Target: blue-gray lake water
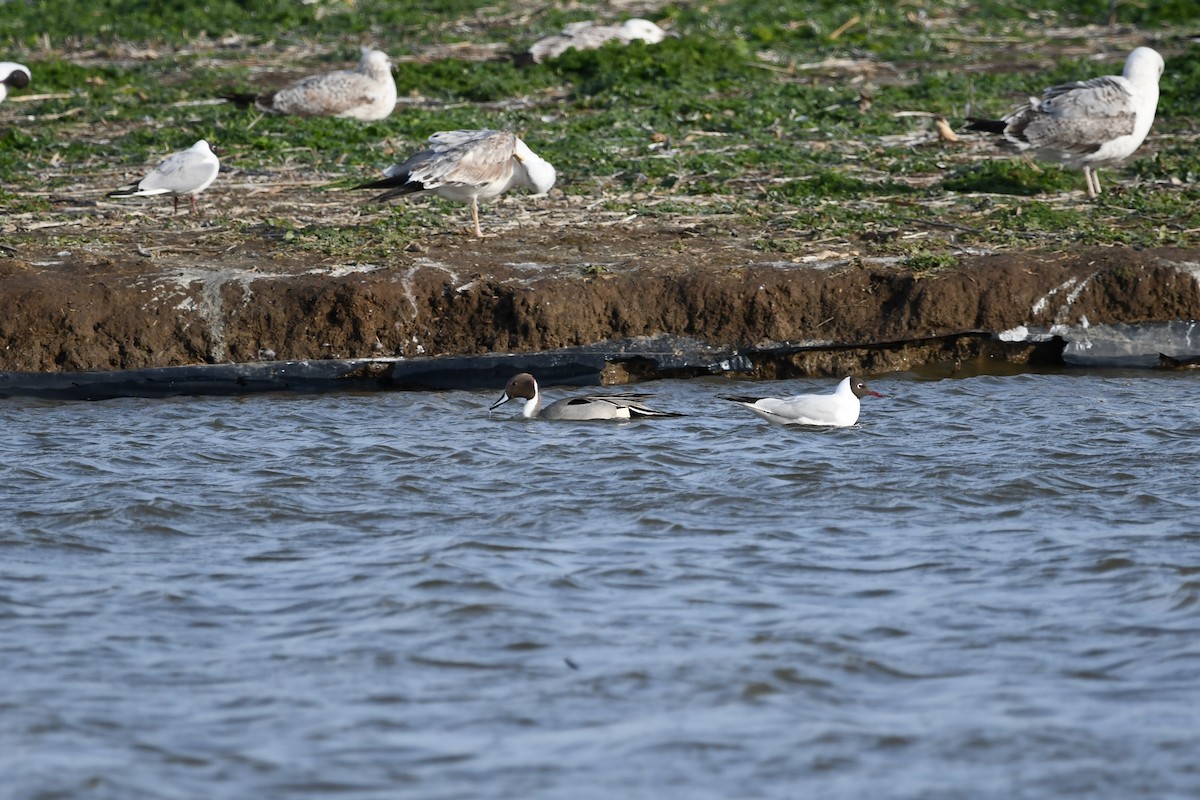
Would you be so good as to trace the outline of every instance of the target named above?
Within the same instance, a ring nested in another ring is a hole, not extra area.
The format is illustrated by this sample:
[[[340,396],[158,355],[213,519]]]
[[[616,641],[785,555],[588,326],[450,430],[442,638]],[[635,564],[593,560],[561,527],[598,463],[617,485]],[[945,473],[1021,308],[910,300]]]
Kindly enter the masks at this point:
[[[488,415],[498,391],[68,402],[0,401],[0,794],[7,798],[895,798],[1200,798],[1200,375],[1143,371],[1033,374],[931,381],[903,375],[876,378],[857,427],[835,430],[778,429],[714,395],[723,392],[783,394],[832,388],[833,381],[663,381],[637,387],[686,418],[615,424],[524,421],[513,402]]]

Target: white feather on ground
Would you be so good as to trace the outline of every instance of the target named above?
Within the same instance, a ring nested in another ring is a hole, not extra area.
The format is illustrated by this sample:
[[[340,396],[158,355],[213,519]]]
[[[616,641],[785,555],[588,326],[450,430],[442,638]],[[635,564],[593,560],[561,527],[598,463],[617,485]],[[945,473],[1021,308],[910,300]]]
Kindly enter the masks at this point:
[[[192,214],[196,212],[196,196],[213,183],[219,172],[219,161],[206,140],[201,139],[188,149],[173,154],[138,182],[110,192],[108,196],[117,198],[169,194],[173,195],[175,212],[178,211],[179,197],[185,195],[190,198]]]
[[[31,82],[31,72],[27,66],[13,62],[0,62],[0,102],[6,98],[9,88],[24,88]]]
[[[421,192],[429,192],[446,199],[470,204],[475,236],[482,237],[478,214],[478,202],[496,197],[513,187],[524,187],[538,194],[546,194],[557,180],[554,167],[536,154],[512,131],[485,130],[439,131],[428,138],[429,146],[401,163],[385,169],[385,179],[359,185],[353,188],[371,188],[388,190],[373,198],[373,202],[381,202],[393,197]]]
[[[1159,96],[1159,81],[1165,66],[1160,54],[1148,47],[1138,47],[1127,57],[1122,75],[1101,77],[1050,87],[1042,95],[1018,106],[1000,120],[968,119],[968,128],[1001,134],[1007,146],[1045,160],[1056,161],[1084,171],[1089,198],[1097,196],[1101,190],[1096,169],[1119,163],[1133,154],[1143,142],[1153,124]]]
[[[605,25],[592,22],[579,22],[566,26],[561,33],[541,39],[530,47],[529,55],[535,63],[560,56],[570,49],[586,50],[598,48],[613,40],[624,44],[639,40],[648,44],[660,43],[668,34],[653,22],[639,18],[632,18],[619,25]]]
[[[233,94],[224,97],[247,106],[251,101],[261,111],[274,114],[310,117],[338,117],[369,121],[381,120],[389,116],[395,107],[397,94],[389,57],[383,51],[364,49],[362,58],[355,69],[310,76],[279,90],[255,95]]]

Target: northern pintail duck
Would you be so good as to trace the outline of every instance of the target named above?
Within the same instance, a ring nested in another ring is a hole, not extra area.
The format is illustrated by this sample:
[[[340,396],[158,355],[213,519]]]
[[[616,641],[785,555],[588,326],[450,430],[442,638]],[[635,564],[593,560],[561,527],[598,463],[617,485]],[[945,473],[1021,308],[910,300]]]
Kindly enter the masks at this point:
[[[530,373],[520,373],[509,380],[502,396],[490,406],[489,412],[514,399],[525,399],[522,412],[526,418],[569,420],[622,420],[657,417],[677,417],[683,415],[672,412],[666,412],[647,407],[642,401],[649,396],[644,394],[620,394],[580,396],[558,400],[544,407],[537,382]]]

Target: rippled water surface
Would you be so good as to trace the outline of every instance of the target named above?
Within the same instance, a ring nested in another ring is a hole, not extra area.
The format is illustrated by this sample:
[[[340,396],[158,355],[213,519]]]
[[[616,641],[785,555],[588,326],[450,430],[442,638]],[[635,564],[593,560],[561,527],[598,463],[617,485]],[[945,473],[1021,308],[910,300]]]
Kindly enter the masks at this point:
[[[707,381],[647,383],[658,407],[692,412],[687,418],[616,424],[526,422],[510,406],[488,416],[496,392],[2,403],[0,506],[0,777],[10,798],[1001,798],[1028,797],[1197,798],[1200,785],[1200,375],[1052,373],[928,382],[897,376],[872,381],[888,397],[866,401],[859,427],[839,430],[781,430],[714,396],[719,392],[787,393],[830,387],[829,380],[747,384]]]

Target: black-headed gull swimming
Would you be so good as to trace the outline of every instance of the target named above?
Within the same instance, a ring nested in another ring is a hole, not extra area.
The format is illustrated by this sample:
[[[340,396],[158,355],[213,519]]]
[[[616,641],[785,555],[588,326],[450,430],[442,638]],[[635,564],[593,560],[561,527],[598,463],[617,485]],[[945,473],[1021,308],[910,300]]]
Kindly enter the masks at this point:
[[[389,116],[394,109],[397,98],[397,89],[392,75],[390,59],[385,52],[364,48],[361,60],[355,70],[344,70],[307,77],[280,90],[259,94],[231,94],[223,96],[241,105],[253,104],[261,111],[274,114],[308,117],[338,117],[369,121],[381,120]]]
[[[607,25],[590,22],[579,22],[568,25],[558,34],[541,39],[531,46],[524,60],[536,63],[560,56],[570,49],[586,50],[598,48],[612,41],[628,44],[634,41],[641,41],[647,44],[655,44],[664,40],[669,34],[656,24],[646,19],[632,18],[619,25]]]
[[[647,407],[642,401],[649,395],[641,394],[619,394],[580,396],[558,400],[544,407],[537,382],[530,373],[519,373],[509,380],[502,396],[488,408],[490,412],[512,399],[524,399],[523,416],[528,418],[587,421],[594,420],[624,420],[640,418],[669,417],[684,416],[678,413],[661,411]]]
[[[139,181],[110,192],[108,196],[117,198],[166,194],[173,194],[174,212],[178,212],[179,196],[186,195],[190,198],[192,214],[196,212],[196,196],[213,183],[219,172],[219,161],[206,140],[201,139],[188,149],[172,154],[157,167]]]
[[[968,119],[968,128],[1003,135],[1006,145],[1020,152],[1028,152],[1041,159],[1055,161],[1084,170],[1088,197],[1096,197],[1101,192],[1097,169],[1117,164],[1132,155],[1144,141],[1154,121],[1159,95],[1159,80],[1165,68],[1162,56],[1150,47],[1138,47],[1127,57],[1122,75],[1101,77],[1050,87],[1042,95],[1016,107],[1000,120]]]
[[[9,88],[23,88],[31,82],[31,72],[27,66],[13,62],[0,62],[0,101],[5,100]]]
[[[377,203],[398,196],[421,192],[430,192],[444,198],[470,204],[475,236],[482,237],[478,214],[478,202],[496,197],[514,186],[527,188],[538,194],[546,194],[553,186],[557,177],[554,167],[536,154],[512,132],[491,130],[456,130],[436,133],[429,137],[429,147],[415,154],[402,163],[385,169],[385,179],[359,185],[353,188],[388,189],[371,200]]]
[[[741,396],[721,396],[721,398],[738,403],[769,422],[782,425],[800,425],[842,427],[852,426],[857,422],[860,412],[860,398],[866,396],[883,397],[883,395],[870,389],[862,379],[849,375],[841,381],[832,394],[801,394],[786,398],[760,398]]]

